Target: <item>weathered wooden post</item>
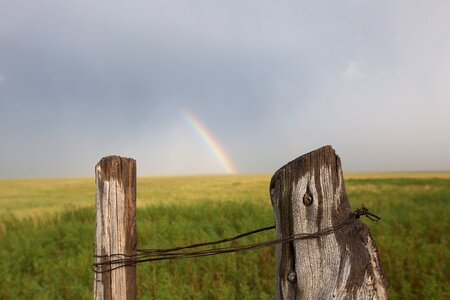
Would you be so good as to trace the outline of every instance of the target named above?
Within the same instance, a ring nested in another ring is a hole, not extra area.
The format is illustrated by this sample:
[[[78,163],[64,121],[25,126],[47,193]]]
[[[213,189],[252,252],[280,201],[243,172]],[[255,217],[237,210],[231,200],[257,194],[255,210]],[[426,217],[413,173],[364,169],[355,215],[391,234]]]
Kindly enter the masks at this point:
[[[110,260],[109,254],[122,254],[131,255],[136,254],[137,241],[136,222],[136,163],[134,159],[120,157],[118,156],[110,156],[102,158],[95,168],[96,178],[96,222],[95,245],[95,256],[102,256],[94,258],[96,263]],[[94,274],[94,299],[99,300],[108,299],[136,299],[136,266],[128,266],[108,272]],[[110,266],[103,266],[101,270],[108,270]],[[124,257],[111,257],[115,259]]]
[[[276,263],[277,280],[276,287],[276,299],[388,299],[385,279],[379,260],[375,244],[365,224],[357,220],[346,227],[329,234],[317,238],[281,244],[277,246]],[[275,216],[277,239],[299,233],[314,233],[344,221],[352,214],[346,194],[340,160],[331,146],[326,146],[304,155],[285,165],[273,175],[270,186],[271,199]]]

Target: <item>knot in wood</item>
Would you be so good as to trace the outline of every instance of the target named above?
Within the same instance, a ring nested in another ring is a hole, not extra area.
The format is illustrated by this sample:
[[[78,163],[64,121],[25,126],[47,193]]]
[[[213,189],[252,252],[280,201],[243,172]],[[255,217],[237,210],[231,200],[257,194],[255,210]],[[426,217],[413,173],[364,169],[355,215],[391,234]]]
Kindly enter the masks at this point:
[[[296,273],[294,272],[290,272],[287,277],[287,280],[292,283],[295,283],[296,281]]]
[[[311,194],[310,193],[306,193],[303,198],[303,204],[306,206],[310,206],[312,204],[313,200],[313,198]]]

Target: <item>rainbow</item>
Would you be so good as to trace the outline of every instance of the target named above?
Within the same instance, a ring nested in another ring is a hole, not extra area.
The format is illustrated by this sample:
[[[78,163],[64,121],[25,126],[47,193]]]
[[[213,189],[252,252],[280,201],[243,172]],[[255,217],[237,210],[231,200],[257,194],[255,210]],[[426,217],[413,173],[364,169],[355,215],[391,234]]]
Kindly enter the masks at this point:
[[[192,128],[203,140],[214,155],[224,168],[228,174],[236,173],[236,170],[231,161],[227,156],[223,149],[213,136],[201,122],[193,114],[186,110],[182,110],[182,114]]]

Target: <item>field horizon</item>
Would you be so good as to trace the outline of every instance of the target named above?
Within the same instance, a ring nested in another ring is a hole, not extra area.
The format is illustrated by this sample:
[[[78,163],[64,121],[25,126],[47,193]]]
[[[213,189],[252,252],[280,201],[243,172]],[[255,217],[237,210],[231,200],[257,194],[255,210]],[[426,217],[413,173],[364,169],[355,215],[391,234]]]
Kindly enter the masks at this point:
[[[367,178],[396,178],[400,177],[409,178],[428,178],[432,177],[439,178],[450,178],[450,170],[418,170],[416,171],[355,171],[343,172],[345,177],[352,178],[356,177]],[[272,173],[220,173],[176,174],[143,174],[136,176],[139,178],[169,178],[199,177],[222,176],[272,176],[276,170]],[[32,180],[47,180],[70,179],[90,179],[95,178],[94,174],[89,176],[72,176],[40,177],[0,177],[0,181]]]
[[[65,210],[86,207],[95,207],[95,176],[90,177],[46,178],[0,179],[0,214],[10,214],[18,218],[41,218],[48,214],[53,215]],[[169,176],[137,176],[137,208],[157,203],[182,203],[189,201],[202,199],[201,194],[205,192],[201,187],[201,182],[206,179],[219,185],[228,182],[237,182],[241,185],[258,183],[259,199],[263,198],[270,202],[268,189],[272,174],[236,174],[189,175]],[[364,179],[390,179],[394,178],[407,179],[450,179],[450,172],[344,172],[344,181]],[[161,197],[170,195],[164,189],[170,189],[172,185],[176,185],[183,190],[187,191],[189,196],[185,199],[177,197],[164,201]],[[225,196],[239,196],[239,187],[235,193],[228,192],[218,197],[219,200]]]

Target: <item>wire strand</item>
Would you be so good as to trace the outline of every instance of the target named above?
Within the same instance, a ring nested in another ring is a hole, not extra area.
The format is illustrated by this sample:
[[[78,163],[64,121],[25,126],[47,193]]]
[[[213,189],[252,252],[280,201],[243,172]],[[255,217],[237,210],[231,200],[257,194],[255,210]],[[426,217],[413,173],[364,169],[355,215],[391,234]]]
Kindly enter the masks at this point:
[[[295,234],[281,238],[257,243],[244,245],[223,247],[219,248],[211,248],[203,250],[193,251],[181,251],[183,250],[215,245],[236,240],[244,237],[264,231],[270,230],[275,228],[275,226],[270,226],[251,231],[231,237],[216,241],[194,244],[180,247],[157,249],[137,249],[139,253],[134,255],[116,254],[97,256],[93,256],[98,260],[105,260],[103,261],[94,263],[94,272],[99,273],[110,272],[119,268],[130,266],[134,266],[140,263],[156,261],[182,259],[216,255],[221,254],[245,251],[258,249],[282,243],[287,243],[293,241],[317,238],[330,234],[351,224],[363,215],[377,223],[381,218],[369,212],[367,208],[363,206],[351,213],[348,219],[336,225],[328,227],[320,231],[313,233],[301,233]]]

